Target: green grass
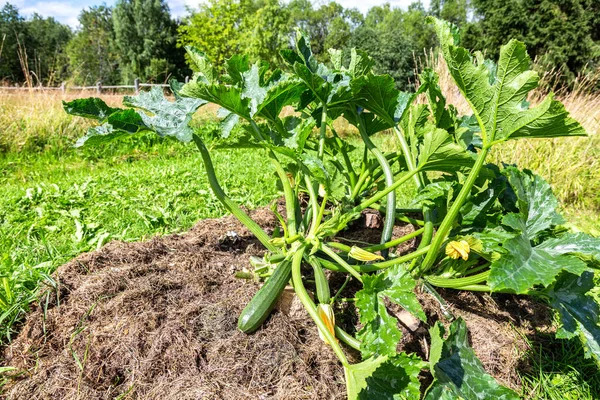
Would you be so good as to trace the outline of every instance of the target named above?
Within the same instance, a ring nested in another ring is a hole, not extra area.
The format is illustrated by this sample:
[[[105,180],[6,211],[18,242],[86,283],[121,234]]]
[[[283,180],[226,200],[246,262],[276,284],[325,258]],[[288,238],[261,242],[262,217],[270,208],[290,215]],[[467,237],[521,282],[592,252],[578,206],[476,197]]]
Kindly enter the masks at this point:
[[[184,145],[168,140],[146,137],[121,141],[99,150],[71,150],[65,154],[47,153],[12,153],[0,159],[0,253],[0,272],[5,279],[4,288],[0,289],[4,303],[1,316],[3,341],[8,340],[12,325],[27,309],[27,304],[34,299],[39,282],[52,282],[49,276],[55,268],[81,253],[95,249],[111,240],[137,241],[153,235],[187,230],[200,219],[223,216],[225,210],[211,192],[197,151],[193,145]],[[250,208],[265,205],[277,196],[274,174],[262,166],[266,155],[261,151],[246,151],[234,150],[214,152],[215,167],[222,184],[232,199]]]
[[[550,335],[537,336],[535,342],[528,342],[531,347],[526,356],[532,360],[532,366],[526,371],[519,371],[523,384],[522,397],[527,399],[564,400],[600,399],[600,374],[596,365],[593,360],[584,358],[584,354],[581,344],[576,340],[571,341],[555,339]]]

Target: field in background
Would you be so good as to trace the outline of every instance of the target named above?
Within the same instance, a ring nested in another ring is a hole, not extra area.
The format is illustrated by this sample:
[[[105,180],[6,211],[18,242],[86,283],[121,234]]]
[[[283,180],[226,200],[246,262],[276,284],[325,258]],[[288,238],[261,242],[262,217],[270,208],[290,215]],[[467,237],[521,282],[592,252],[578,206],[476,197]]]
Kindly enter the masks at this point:
[[[194,147],[151,135],[140,135],[135,138],[125,138],[98,148],[73,149],[72,145],[90,125],[82,119],[69,116],[62,110],[61,99],[71,100],[56,94],[0,94],[0,313],[1,341],[8,340],[14,323],[27,309],[28,304],[34,300],[39,285],[54,285],[50,275],[55,268],[82,252],[91,251],[111,240],[140,241],[153,235],[188,230],[198,219],[221,216],[226,212],[209,189],[201,161]],[[562,94],[561,99],[576,118],[582,122],[590,134],[590,138],[519,141],[500,146],[492,156],[493,161],[511,161],[519,166],[532,169],[550,181],[565,207],[566,214],[585,230],[595,231],[600,221],[600,151],[600,97],[578,93]],[[525,377],[527,390],[543,398],[594,398],[595,390],[585,377],[597,371],[592,363],[583,362],[580,348],[569,343],[549,341],[543,352],[540,344],[533,344],[531,351],[539,362]],[[265,155],[259,151],[229,151],[213,152],[216,171],[225,189],[234,200],[250,208],[266,205],[278,195],[273,174],[265,165]],[[206,138],[218,136],[218,127],[213,116],[215,108],[200,112],[194,122],[197,131]],[[435,66],[441,74],[441,84],[451,103],[463,110],[465,105],[459,93],[448,93],[447,76],[441,63]],[[396,145],[393,137],[381,135],[378,140],[388,148]],[[120,106],[122,96],[102,96],[112,106]],[[412,187],[400,193],[401,202],[409,204]],[[342,134],[354,135],[352,127],[337,125]]]

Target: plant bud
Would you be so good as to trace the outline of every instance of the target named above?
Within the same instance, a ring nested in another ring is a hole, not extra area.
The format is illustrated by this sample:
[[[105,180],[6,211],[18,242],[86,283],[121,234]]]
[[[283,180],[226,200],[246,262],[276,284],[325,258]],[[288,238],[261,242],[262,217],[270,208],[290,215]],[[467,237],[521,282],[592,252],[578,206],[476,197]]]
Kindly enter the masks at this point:
[[[359,261],[370,262],[368,261],[385,260],[382,256],[372,253],[361,248],[353,245],[348,255],[352,258]]]

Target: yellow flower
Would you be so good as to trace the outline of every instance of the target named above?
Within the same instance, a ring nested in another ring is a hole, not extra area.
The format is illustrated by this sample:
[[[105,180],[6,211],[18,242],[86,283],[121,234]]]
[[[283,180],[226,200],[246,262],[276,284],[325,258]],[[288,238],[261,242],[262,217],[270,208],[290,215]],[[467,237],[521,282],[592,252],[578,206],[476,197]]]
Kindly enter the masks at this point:
[[[323,321],[328,330],[335,339],[335,316],[332,307],[328,304],[318,304],[317,309],[319,318]],[[326,344],[330,344],[323,334],[319,328],[318,332],[320,337]]]
[[[356,246],[353,246],[348,254],[350,257],[355,259],[359,261],[364,261],[366,262],[378,260],[385,260],[382,256],[372,253],[366,250],[360,248]]]
[[[463,260],[467,260],[469,256],[470,248],[469,243],[464,240],[459,241],[452,241],[447,244],[445,251],[447,256],[454,259],[462,258]]]

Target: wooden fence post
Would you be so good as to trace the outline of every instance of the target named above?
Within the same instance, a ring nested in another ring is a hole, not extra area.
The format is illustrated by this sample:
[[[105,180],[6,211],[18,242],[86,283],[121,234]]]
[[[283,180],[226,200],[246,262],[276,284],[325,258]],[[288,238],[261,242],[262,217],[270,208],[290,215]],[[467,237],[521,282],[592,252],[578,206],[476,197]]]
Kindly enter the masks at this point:
[[[139,78],[135,78],[134,83],[135,95],[139,94],[140,88],[140,82]]]
[[[62,95],[63,94],[67,93],[66,92],[66,82],[62,82],[61,85],[60,89],[61,88]]]
[[[100,81],[98,81],[96,85],[97,94],[100,95],[102,91],[102,85]]]

